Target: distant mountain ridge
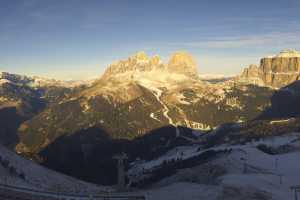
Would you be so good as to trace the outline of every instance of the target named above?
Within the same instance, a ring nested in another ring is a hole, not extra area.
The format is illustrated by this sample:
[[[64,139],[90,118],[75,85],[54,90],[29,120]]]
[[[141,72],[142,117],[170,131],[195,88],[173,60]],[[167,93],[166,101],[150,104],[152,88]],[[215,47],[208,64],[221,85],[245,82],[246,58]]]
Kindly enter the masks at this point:
[[[81,81],[71,80],[67,81],[52,79],[44,78],[36,76],[30,76],[14,74],[6,72],[0,72],[0,84],[9,83],[11,83],[19,85],[25,85],[31,87],[37,88],[42,87],[48,87],[52,86],[61,87],[66,87],[70,88],[73,87],[77,87],[81,85],[87,85],[91,84],[94,80]]]

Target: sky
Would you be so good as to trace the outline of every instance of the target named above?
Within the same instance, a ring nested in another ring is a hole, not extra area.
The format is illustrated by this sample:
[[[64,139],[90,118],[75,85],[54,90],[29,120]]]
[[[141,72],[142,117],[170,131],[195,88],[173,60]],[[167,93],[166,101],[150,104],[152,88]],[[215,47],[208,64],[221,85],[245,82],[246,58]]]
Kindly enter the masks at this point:
[[[179,51],[186,51],[191,53],[197,61],[200,74],[221,74],[228,75],[239,74],[243,68],[250,64],[258,64],[261,57],[276,54],[284,49],[300,49],[300,0],[294,0],[181,0],[57,0],[0,0],[0,71],[60,79],[86,79],[100,77],[109,64],[116,60],[125,59],[139,51],[144,51],[151,56],[158,53],[166,63],[172,53]]]

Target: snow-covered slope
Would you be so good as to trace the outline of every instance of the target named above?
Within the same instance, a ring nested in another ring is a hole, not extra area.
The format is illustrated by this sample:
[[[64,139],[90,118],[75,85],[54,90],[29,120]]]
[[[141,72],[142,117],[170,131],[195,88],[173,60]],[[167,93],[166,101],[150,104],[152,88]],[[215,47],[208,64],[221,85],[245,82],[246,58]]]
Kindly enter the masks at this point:
[[[28,76],[15,74],[4,72],[0,72],[0,85],[6,83],[11,83],[11,84],[27,86],[35,88],[46,87],[54,86],[57,87],[64,87],[69,88],[76,87],[82,85],[90,86],[95,80],[94,79],[86,80],[58,80],[35,76]]]
[[[203,154],[209,151],[224,152],[211,157],[201,164],[187,167],[178,167],[175,173],[157,181],[153,182],[147,190],[149,199],[203,199],[207,199],[211,200],[218,199],[273,199],[277,200],[288,199],[293,195],[289,187],[300,184],[300,179],[299,168],[300,162],[299,158],[300,154],[300,133],[291,133],[283,136],[279,136],[269,137],[244,144],[233,145],[225,144],[207,149],[205,149],[200,145],[178,147],[168,152],[164,155],[154,160],[148,161],[138,161],[134,163],[129,171],[129,176],[132,181],[147,179],[155,174],[158,170],[163,168],[167,163],[174,162],[181,162]],[[266,153],[268,149],[276,150],[277,153]],[[267,150],[263,151],[262,145]],[[176,193],[181,190],[180,194]]]
[[[11,151],[0,145],[0,184],[29,188],[47,191],[60,192],[66,192],[79,193],[87,191],[94,192],[99,192],[108,190],[111,188],[105,187],[101,187],[81,181],[59,173],[53,171],[43,167],[29,160],[23,158]]]

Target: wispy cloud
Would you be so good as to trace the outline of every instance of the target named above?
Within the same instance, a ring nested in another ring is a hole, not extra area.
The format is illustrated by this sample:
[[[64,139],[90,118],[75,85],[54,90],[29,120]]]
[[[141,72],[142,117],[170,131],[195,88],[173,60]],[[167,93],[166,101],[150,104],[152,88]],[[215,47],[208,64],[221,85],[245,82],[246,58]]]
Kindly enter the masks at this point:
[[[232,48],[255,47],[264,47],[268,46],[279,47],[284,46],[282,47],[289,46],[293,47],[296,46],[300,47],[300,30],[293,32],[274,32],[265,34],[257,35],[242,36],[226,37],[219,37],[209,38],[198,40],[179,43],[169,43],[169,45],[187,48],[201,47],[202,48],[214,48],[227,49]]]

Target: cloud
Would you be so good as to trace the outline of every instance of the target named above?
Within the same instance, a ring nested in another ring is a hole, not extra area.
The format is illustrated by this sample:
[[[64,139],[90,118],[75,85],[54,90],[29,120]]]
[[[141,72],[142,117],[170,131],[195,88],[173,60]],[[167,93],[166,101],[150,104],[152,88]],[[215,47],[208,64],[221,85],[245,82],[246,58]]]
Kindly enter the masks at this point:
[[[188,48],[193,48],[197,47],[202,48],[211,48],[228,49],[233,48],[256,47],[264,47],[268,46],[279,47],[287,47],[285,46],[295,47],[295,44],[298,48],[300,45],[300,30],[295,32],[274,32],[266,34],[256,35],[243,36],[225,37],[219,37],[203,39],[200,41],[193,41],[178,43],[171,43],[168,45],[174,46],[178,46]]]

